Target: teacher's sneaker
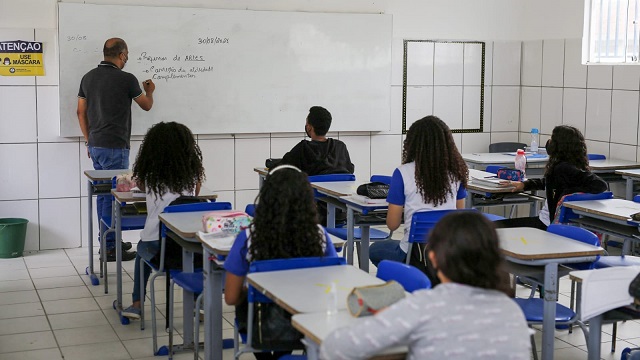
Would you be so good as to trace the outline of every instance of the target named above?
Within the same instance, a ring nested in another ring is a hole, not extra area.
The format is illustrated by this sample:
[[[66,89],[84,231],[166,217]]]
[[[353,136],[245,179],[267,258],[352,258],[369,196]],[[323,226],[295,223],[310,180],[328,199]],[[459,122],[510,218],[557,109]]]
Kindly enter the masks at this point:
[[[128,308],[123,310],[121,314],[121,315],[130,319],[140,319],[141,315],[141,309],[137,308],[133,306],[129,306]]]

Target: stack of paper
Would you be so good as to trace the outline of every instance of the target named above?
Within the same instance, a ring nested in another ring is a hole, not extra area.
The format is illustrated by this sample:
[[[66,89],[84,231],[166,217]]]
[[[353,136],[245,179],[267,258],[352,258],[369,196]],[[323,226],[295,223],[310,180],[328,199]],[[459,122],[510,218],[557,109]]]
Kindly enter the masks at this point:
[[[220,250],[230,250],[235,240],[235,236],[222,236],[217,233],[207,233],[200,231],[198,233],[199,238],[201,239],[211,246],[212,248]]]
[[[494,177],[496,178],[479,178],[471,177],[471,182],[476,185],[487,187],[496,188],[503,188],[508,187],[504,185],[500,185],[500,182],[504,180]]]
[[[354,195],[347,196],[344,198],[350,198],[356,202],[372,205],[379,205],[383,206],[387,204],[386,199],[372,199],[368,197],[356,194],[352,194]]]

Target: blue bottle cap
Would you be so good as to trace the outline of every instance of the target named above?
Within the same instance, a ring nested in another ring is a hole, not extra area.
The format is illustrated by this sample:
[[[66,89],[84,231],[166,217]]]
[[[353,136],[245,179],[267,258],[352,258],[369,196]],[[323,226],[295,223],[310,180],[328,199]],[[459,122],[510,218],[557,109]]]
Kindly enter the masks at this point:
[[[538,134],[536,133],[540,133],[539,132],[538,128],[532,128],[531,133]]]

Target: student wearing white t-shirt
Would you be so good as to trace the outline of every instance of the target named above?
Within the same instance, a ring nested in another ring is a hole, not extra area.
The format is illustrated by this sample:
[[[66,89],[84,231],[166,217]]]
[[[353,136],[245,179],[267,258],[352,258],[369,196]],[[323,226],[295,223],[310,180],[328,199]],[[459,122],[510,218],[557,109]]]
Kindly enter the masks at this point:
[[[139,319],[141,312],[141,300],[146,294],[140,294],[140,282],[143,281],[146,287],[150,274],[150,268],[145,266],[144,274],[140,274],[140,262],[142,258],[150,262],[160,251],[160,222],[158,216],[165,208],[182,195],[197,195],[201,184],[205,177],[201,151],[191,131],[184,125],[174,122],[165,123],[161,122],[152,126],[146,134],[133,167],[133,176],[136,180],[140,189],[146,191],[147,217],[144,228],[141,232],[135,261],[132,305],[123,311],[122,315],[131,319]]]
[[[408,248],[408,238],[412,216],[417,211],[456,209],[464,208],[464,203],[468,174],[468,169],[454,142],[450,129],[442,120],[435,116],[428,116],[413,123],[407,133],[403,148],[402,165],[395,170],[392,176],[389,194],[387,198],[389,205],[386,222],[389,230],[396,230],[400,225],[404,216],[404,236],[401,241],[391,240],[374,243],[370,249],[370,259],[375,266],[384,259],[402,262],[406,259]]]

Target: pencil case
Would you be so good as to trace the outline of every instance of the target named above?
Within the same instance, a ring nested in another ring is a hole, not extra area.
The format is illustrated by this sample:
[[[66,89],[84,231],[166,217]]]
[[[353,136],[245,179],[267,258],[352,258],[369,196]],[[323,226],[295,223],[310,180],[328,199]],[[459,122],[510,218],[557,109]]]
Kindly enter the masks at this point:
[[[222,236],[235,236],[241,231],[249,227],[251,222],[251,217],[245,213],[235,211],[231,212],[219,211],[204,214],[202,221],[204,232],[211,233]]]
[[[522,181],[524,180],[524,176],[522,171],[521,170],[506,168],[500,168],[497,172],[497,176],[499,179],[515,181]]]
[[[404,298],[405,296],[405,291],[401,284],[393,280],[380,285],[376,285],[359,287],[355,287],[348,296],[347,301],[347,307],[352,316],[359,317],[372,315],[381,310]]]

